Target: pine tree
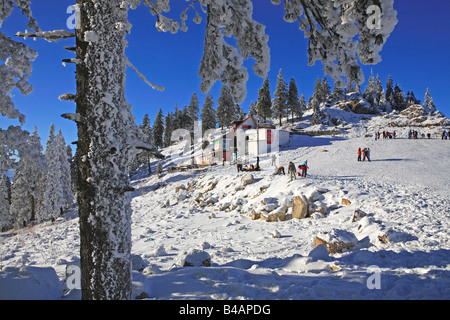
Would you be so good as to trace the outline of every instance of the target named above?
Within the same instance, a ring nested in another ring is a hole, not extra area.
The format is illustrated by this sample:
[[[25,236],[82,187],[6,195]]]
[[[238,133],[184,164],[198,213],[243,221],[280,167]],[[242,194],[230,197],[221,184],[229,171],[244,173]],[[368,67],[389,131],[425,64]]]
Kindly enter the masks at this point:
[[[328,83],[326,76],[324,77],[323,77],[320,88],[321,92],[321,94],[322,102],[326,102],[329,97],[331,93],[331,89]]]
[[[324,100],[322,94],[322,84],[319,78],[317,77],[315,84],[313,96],[310,99],[315,98],[319,104],[323,102]],[[313,107],[312,104],[311,107]]]
[[[205,132],[210,129],[215,129],[217,121],[216,120],[216,112],[214,108],[214,106],[213,97],[208,93],[204,101],[204,103],[202,109],[201,117],[202,123],[202,134],[203,136]]]
[[[182,120],[181,118],[182,116],[182,114],[178,107],[178,106],[176,103],[174,113],[172,126],[174,131],[183,127],[181,125]]]
[[[68,209],[72,205],[74,201],[73,194],[71,190],[71,181],[70,162],[71,154],[69,159],[69,156],[67,152],[67,147],[61,130],[60,129],[56,137],[61,171],[61,179],[63,198],[64,204],[63,209]]]
[[[288,93],[287,104],[288,109],[291,114],[292,118],[292,123],[294,120],[294,115],[296,115],[300,120],[302,116],[302,106],[298,96],[298,91],[296,83],[294,79],[295,78],[291,78],[289,85]],[[304,101],[304,96],[303,99]]]
[[[165,118],[164,131],[164,146],[167,147],[171,145],[171,140],[173,129],[173,113],[169,112],[168,112]]]
[[[394,101],[394,105],[396,110],[400,110],[400,111],[404,109],[406,105],[405,102],[405,98],[403,90],[402,90],[398,84],[396,84],[394,88],[394,98],[393,96]]]
[[[287,85],[282,74],[282,69],[280,69],[278,74],[276,88],[274,93],[274,97],[272,105],[272,109],[273,111],[272,113],[274,117],[279,119],[279,125],[281,126],[282,122],[282,118],[286,116],[287,100],[288,96],[287,95]]]
[[[364,91],[363,96],[372,106],[375,106],[377,103],[377,88],[374,76],[373,77],[373,73],[371,73],[371,75],[369,78],[368,83]]]
[[[335,84],[333,88],[333,91],[330,97],[333,103],[335,103],[343,99],[344,95],[343,90]]]
[[[189,117],[189,130],[193,132],[194,131],[195,131],[194,125],[195,126],[199,119],[199,111],[200,113],[199,105],[199,101],[197,96],[196,93],[193,93],[188,107]]]
[[[10,215],[11,193],[11,186],[10,181],[7,175],[3,174],[0,177],[0,232],[4,232],[13,227],[13,221]]]
[[[257,115],[257,107],[256,102],[255,104],[252,100],[249,107],[249,113],[251,112],[252,114]]]
[[[189,107],[185,105],[182,110],[181,112],[180,125],[181,127],[179,128],[183,129],[190,130],[190,118],[188,108]]]
[[[156,114],[152,132],[153,136],[154,144],[156,148],[162,148],[164,145],[164,138],[163,140],[164,134],[164,129],[163,116],[162,109],[160,108],[157,114]]]
[[[312,109],[313,109],[312,120],[312,124],[317,125],[315,124],[319,124],[322,117],[322,114],[320,110],[320,106],[319,102],[316,97],[313,97],[311,101]]]
[[[376,80],[376,85],[375,83],[376,89],[376,104],[379,105],[380,105],[380,103],[382,95],[384,95],[384,90],[382,85],[381,80],[378,74],[377,73]]]
[[[235,104],[229,88],[227,85],[222,85],[220,92],[220,96],[217,102],[218,104],[216,114],[219,126],[223,129],[225,127],[229,126],[233,120],[237,120],[236,111],[236,106]]]
[[[307,107],[305,98],[303,94],[302,93],[299,100],[300,108],[300,109],[302,112],[307,110]]]
[[[423,106],[429,108],[431,112],[432,111],[436,111],[436,107],[435,106],[432,98],[430,92],[429,88],[427,88],[425,95],[424,102]]]
[[[39,221],[44,212],[40,210],[44,195],[45,187],[41,182],[46,171],[44,158],[42,154],[42,147],[40,138],[37,133],[37,128],[35,127],[33,132],[28,139],[28,145],[36,151],[36,158],[32,160],[25,157],[19,160],[19,165],[15,170],[11,192],[11,201],[10,214],[15,218],[15,227],[20,228],[27,226],[31,223]]]
[[[141,123],[140,128],[144,136],[144,142],[145,142],[152,145],[154,144],[153,137],[153,133],[150,121],[149,116],[148,114],[145,114],[143,118],[142,125]],[[148,150],[144,150],[136,156],[135,163],[136,161],[138,167],[142,165],[143,164],[147,164],[149,176],[152,174],[151,165],[150,158],[151,160],[152,155],[150,151]]]
[[[62,167],[60,159],[60,151],[58,139],[55,134],[55,127],[52,123],[50,130],[49,137],[47,141],[45,153],[44,153],[47,166],[46,179],[43,204],[42,215],[39,217],[38,222],[50,220],[54,221],[60,216],[65,206],[63,186]]]
[[[393,108],[395,104],[394,99],[394,84],[392,79],[390,75],[389,76],[386,82],[385,98],[386,102],[390,103]]]
[[[257,111],[258,117],[262,118],[266,120],[272,116],[272,106],[270,90],[270,86],[268,78],[266,77],[263,82],[263,85],[261,89],[259,89],[258,94],[257,107]]]

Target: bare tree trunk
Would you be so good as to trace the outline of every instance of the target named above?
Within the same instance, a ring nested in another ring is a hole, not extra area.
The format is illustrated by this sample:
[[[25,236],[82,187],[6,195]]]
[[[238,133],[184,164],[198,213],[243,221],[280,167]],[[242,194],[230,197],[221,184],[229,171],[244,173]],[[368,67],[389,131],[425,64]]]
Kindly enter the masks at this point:
[[[81,19],[79,27],[76,31],[77,85],[76,104],[79,117],[78,125],[78,195],[81,251],[82,299],[131,299],[131,214],[128,171],[129,155],[127,144],[128,132],[133,121],[130,108],[124,97],[126,58],[124,53],[126,45],[127,8],[120,8],[121,0],[77,0]]]

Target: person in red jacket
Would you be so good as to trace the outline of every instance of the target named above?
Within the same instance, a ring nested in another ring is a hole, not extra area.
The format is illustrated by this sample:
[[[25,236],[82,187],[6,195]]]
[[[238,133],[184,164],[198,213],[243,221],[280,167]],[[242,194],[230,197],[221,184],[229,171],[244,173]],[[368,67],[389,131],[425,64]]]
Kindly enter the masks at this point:
[[[361,161],[361,148],[358,148],[357,154],[358,156],[357,161]]]

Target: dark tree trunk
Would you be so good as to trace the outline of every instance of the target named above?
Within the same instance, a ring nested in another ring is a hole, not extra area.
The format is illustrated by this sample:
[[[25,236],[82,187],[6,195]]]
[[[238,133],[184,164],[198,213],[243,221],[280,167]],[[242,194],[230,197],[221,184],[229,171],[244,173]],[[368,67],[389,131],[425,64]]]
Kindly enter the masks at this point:
[[[131,110],[124,97],[126,58],[124,53],[126,44],[127,12],[126,8],[120,8],[121,0],[77,0],[81,19],[79,27],[76,31],[77,85],[76,104],[79,117],[78,125],[78,202],[79,208],[82,299],[131,299],[131,215],[130,200],[127,187],[129,183],[128,172],[129,154],[127,140],[132,123]]]

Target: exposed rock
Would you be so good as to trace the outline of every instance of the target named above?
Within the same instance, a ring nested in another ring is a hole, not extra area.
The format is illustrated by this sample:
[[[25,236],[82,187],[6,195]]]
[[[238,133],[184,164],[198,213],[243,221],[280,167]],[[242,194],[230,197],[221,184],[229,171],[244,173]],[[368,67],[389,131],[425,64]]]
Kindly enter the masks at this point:
[[[356,222],[360,220],[362,218],[366,216],[366,213],[359,209],[356,209],[354,212],[352,219],[352,222]]]
[[[241,178],[241,182],[243,186],[249,185],[250,184],[254,182],[254,176],[251,174],[247,174],[245,175]]]
[[[329,232],[316,236],[315,241],[314,248],[321,244],[325,245],[329,253],[336,253],[353,248],[356,244],[358,240],[353,233],[343,230],[338,229],[334,229]]]
[[[298,219],[303,219],[307,217],[308,215],[308,202],[306,198],[302,195],[300,196],[296,196],[294,199],[292,213],[292,217]]]
[[[348,199],[344,198],[343,197],[341,201],[342,205],[347,205],[345,206],[351,205],[351,203]]]

